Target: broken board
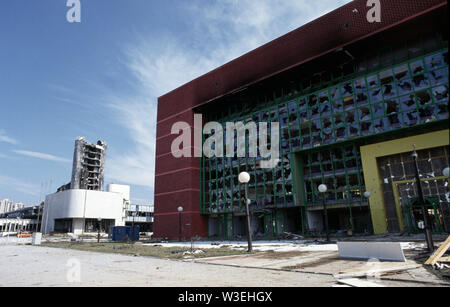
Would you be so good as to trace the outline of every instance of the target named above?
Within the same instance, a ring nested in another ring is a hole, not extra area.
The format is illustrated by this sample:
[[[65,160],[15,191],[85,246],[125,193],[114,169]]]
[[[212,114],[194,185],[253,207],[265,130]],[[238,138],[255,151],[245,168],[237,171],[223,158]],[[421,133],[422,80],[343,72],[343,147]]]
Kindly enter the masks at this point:
[[[339,258],[356,259],[375,259],[385,261],[392,261],[405,262],[406,260],[403,251],[399,242],[337,242],[339,254]]]
[[[446,262],[448,261],[448,257],[442,257],[447,251],[450,247],[450,235],[446,240],[446,241],[441,244],[441,245],[431,256],[425,263],[427,265],[434,265],[439,262]]]

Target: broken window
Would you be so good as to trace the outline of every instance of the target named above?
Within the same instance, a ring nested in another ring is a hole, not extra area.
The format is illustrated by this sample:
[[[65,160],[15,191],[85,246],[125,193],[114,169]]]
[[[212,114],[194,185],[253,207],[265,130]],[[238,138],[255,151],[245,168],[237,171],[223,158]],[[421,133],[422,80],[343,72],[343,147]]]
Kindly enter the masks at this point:
[[[396,95],[395,90],[394,84],[392,82],[391,84],[387,84],[383,85],[383,95],[384,99],[387,99],[392,97]]]
[[[418,60],[411,63],[410,62],[410,67],[411,71],[414,75],[417,74],[422,73],[424,70],[424,65],[422,60]]]
[[[448,69],[444,69],[439,69],[435,70],[430,73],[430,79],[431,85],[435,85],[444,83],[448,83],[448,78],[446,72],[447,74]]]
[[[385,104],[383,103],[372,104],[372,112],[374,117],[381,117],[385,115],[384,109]]]
[[[338,88],[334,87],[329,90],[330,96],[332,100],[336,100],[336,99],[340,98],[340,93]]]
[[[436,102],[440,102],[444,100],[448,101],[449,92],[448,91],[448,85],[442,85],[444,86],[439,86],[432,89],[434,99]]]
[[[404,116],[404,119],[405,125],[410,126],[416,125],[418,122],[418,113],[415,109],[414,111],[406,112]]]
[[[385,102],[386,104],[386,114],[390,114],[399,112],[399,107],[398,100],[394,99],[393,100],[389,100]]]
[[[431,106],[426,106],[426,107],[419,109],[419,114],[421,121],[421,123],[426,123],[430,121],[435,120],[436,118],[434,115],[433,109],[435,109]]]
[[[361,133],[364,135],[368,135],[373,133],[372,124],[372,122],[370,121],[363,121],[360,123],[361,129]]]
[[[343,103],[343,101],[341,100],[335,100],[337,101],[333,101],[333,108],[335,112],[339,112],[342,111]]]
[[[348,110],[349,109],[354,108],[354,102],[353,97],[346,97],[348,98],[344,98],[344,110]]]
[[[404,111],[406,111],[411,110],[416,108],[416,104],[414,99],[414,95],[409,95],[401,97],[400,97],[399,101],[400,101],[401,110]]]
[[[404,64],[399,66],[395,68],[394,67],[395,78],[400,81],[409,76],[408,65],[406,64]]]
[[[367,76],[367,81],[369,88],[373,88],[379,86],[378,76],[375,74],[376,75],[372,75],[368,77]]]
[[[346,131],[345,127],[341,127],[336,130],[336,137],[337,141],[344,140],[346,136],[345,131]]]
[[[389,68],[389,70],[387,70],[380,72],[380,81],[381,85],[389,84],[390,83],[394,81],[394,77],[392,72]]]
[[[379,102],[383,100],[382,93],[381,89],[379,88],[374,88],[376,89],[371,89],[369,92],[370,98],[370,102],[373,103]]]
[[[430,86],[427,76],[428,75],[422,74],[415,76],[413,78],[414,87],[416,91],[419,90],[426,88]]]
[[[401,123],[401,114],[393,114],[388,116],[389,124],[391,128],[401,128],[402,124]]]
[[[374,131],[377,133],[383,132],[387,129],[385,129],[386,126],[384,117],[379,119],[375,119],[374,122]]]
[[[427,90],[425,91],[424,91],[416,93],[416,98],[417,96],[418,100],[419,105],[425,105],[432,102],[431,96],[428,90]]]
[[[432,70],[436,68],[438,68],[444,65],[444,63],[443,58],[441,53],[437,53],[429,56],[425,58],[425,63],[428,70]]]
[[[399,95],[407,94],[411,92],[413,90],[412,81],[409,79],[407,79],[402,81],[397,84],[397,88],[399,93]]]
[[[362,107],[360,108],[359,109],[359,119],[362,121],[369,120],[371,117],[370,113],[370,109],[367,107]]]

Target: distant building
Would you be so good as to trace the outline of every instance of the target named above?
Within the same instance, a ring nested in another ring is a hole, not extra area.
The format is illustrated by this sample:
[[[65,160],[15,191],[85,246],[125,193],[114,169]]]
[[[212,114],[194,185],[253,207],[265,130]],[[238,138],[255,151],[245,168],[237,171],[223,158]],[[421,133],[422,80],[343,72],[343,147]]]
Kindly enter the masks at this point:
[[[56,193],[52,194],[46,196],[44,211],[42,218],[42,233],[59,232],[67,232],[77,234],[81,234],[87,232],[96,232],[100,229],[103,232],[108,232],[112,226],[123,226],[125,223],[125,207],[130,201],[130,187],[125,185],[112,184],[108,186],[108,191],[104,192],[104,167],[105,161],[106,143],[98,140],[97,144],[91,144],[86,141],[84,137],[79,137],[75,142],[72,175],[71,182],[58,188]]]
[[[154,205],[142,205],[128,204],[126,207],[126,217],[125,222],[127,226],[139,225],[141,232],[153,232],[154,212]]]
[[[73,160],[72,176],[70,186],[71,189],[81,189],[102,191],[104,187],[104,169],[105,155],[107,147],[106,143],[100,140],[95,144],[87,143],[84,137],[79,137],[75,142],[75,146]]]
[[[0,214],[19,210],[25,208],[25,205],[22,203],[15,203],[12,201],[8,199],[4,199],[0,201]]]

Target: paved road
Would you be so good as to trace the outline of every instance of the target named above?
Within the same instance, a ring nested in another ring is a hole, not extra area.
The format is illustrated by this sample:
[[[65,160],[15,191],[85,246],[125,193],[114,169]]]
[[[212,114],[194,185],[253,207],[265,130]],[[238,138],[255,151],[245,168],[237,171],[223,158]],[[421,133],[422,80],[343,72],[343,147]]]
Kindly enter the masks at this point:
[[[137,257],[114,254],[105,254],[90,252],[25,245],[0,245],[0,286],[130,286],[199,287],[210,286],[237,287],[292,286],[296,287],[307,286],[330,286],[336,283],[332,276],[268,270],[262,269],[243,268],[160,259],[145,257]]]

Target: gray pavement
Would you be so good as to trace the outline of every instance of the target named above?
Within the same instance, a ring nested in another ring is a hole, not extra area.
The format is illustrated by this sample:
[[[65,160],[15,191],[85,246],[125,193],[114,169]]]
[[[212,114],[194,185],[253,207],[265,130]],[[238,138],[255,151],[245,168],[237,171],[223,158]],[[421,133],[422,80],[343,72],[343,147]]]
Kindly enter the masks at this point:
[[[3,244],[0,248],[0,286],[132,286],[197,287],[219,286],[228,287],[273,287],[284,286],[288,287],[319,286],[325,287],[337,284],[332,276],[261,269],[244,268],[143,257],[137,257],[114,254],[109,254],[25,245]]]

